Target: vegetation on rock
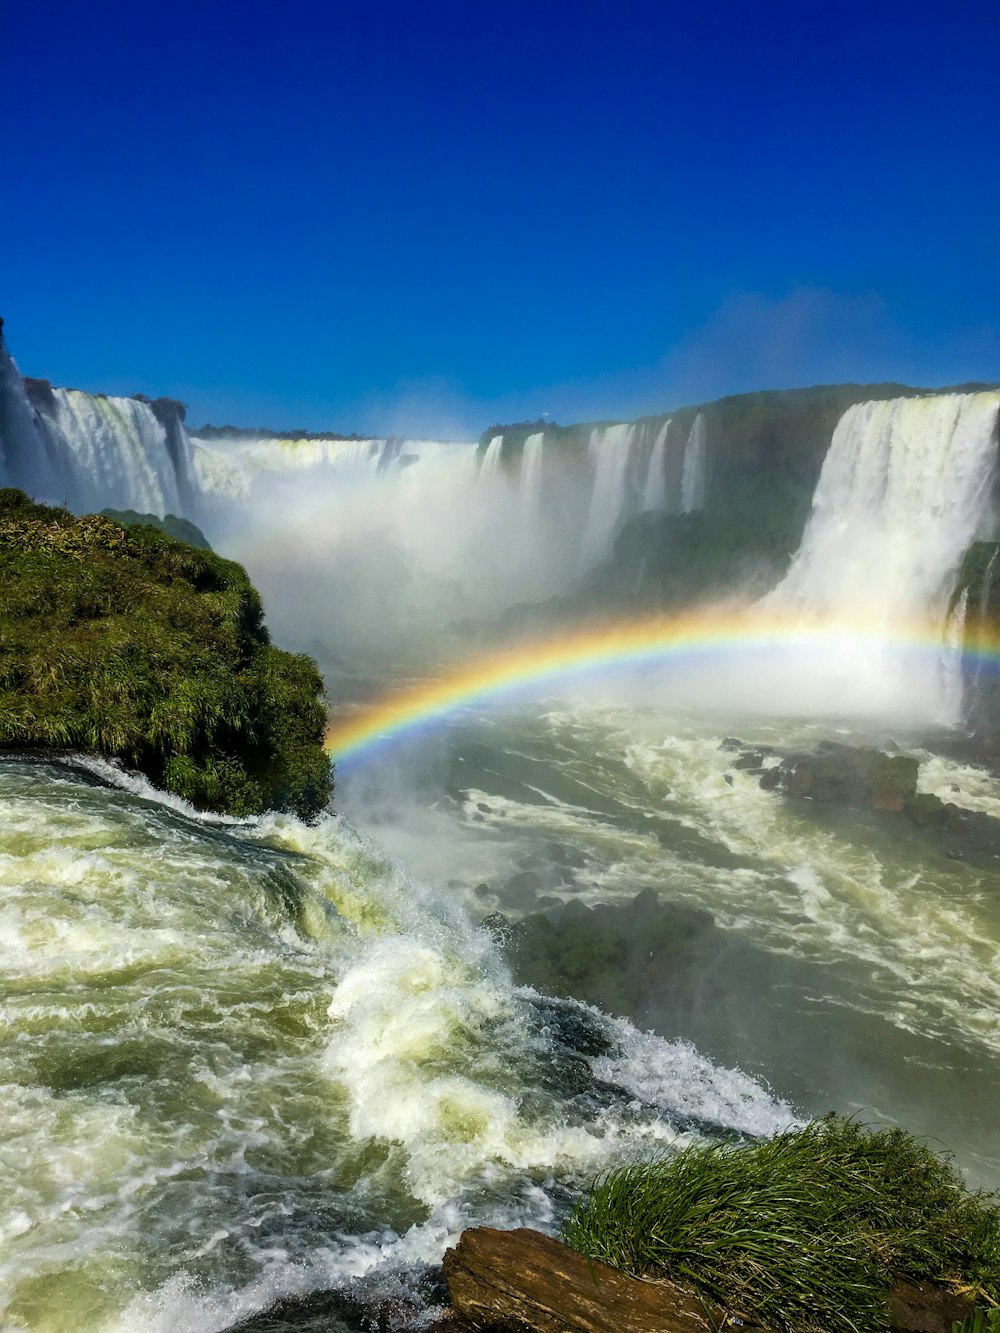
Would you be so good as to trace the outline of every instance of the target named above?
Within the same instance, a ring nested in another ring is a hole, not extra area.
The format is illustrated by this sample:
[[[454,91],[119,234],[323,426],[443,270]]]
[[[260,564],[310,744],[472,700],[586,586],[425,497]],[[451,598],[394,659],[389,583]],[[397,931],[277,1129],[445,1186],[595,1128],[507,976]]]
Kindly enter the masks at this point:
[[[949,1163],[900,1129],[874,1131],[833,1116],[750,1145],[697,1144],[668,1159],[622,1166],[600,1177],[566,1224],[563,1238],[583,1254],[639,1277],[663,1277],[690,1282],[699,1293],[733,1314],[793,1333],[863,1333],[888,1327],[887,1296],[896,1275],[946,1286],[992,1305],[1000,1301],[1000,1207],[995,1196],[969,1193]]]
[[[149,526],[165,533],[176,540],[198,549],[211,550],[211,545],[200,528],[190,521],[176,515],[168,513],[162,518],[150,513],[141,513],[132,509],[120,510],[106,508],[101,511],[101,516],[109,518],[124,527]]]
[[[329,762],[322,748],[325,714],[321,677],[312,661],[270,645],[259,597],[240,565],[179,542],[149,526],[127,528],[103,515],[75,517],[67,511],[34,504],[20,490],[0,490],[0,747],[77,749],[119,759],[200,808],[244,816],[275,807],[313,818],[328,803],[332,782]]]

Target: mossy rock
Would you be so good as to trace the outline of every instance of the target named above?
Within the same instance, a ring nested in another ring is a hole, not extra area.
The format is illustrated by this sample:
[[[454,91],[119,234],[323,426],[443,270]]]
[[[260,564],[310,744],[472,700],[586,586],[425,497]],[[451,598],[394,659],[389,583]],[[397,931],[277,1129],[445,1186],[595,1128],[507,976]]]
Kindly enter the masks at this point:
[[[35,504],[19,490],[0,489],[0,747],[12,749],[52,748],[83,751],[120,759],[199,808],[245,816],[276,807],[310,819],[327,805],[332,787],[330,765],[321,745],[326,719],[321,678],[311,659],[286,653],[270,644],[259,596],[241,565],[182,543],[149,526],[127,528],[105,515],[74,516],[67,511]]]

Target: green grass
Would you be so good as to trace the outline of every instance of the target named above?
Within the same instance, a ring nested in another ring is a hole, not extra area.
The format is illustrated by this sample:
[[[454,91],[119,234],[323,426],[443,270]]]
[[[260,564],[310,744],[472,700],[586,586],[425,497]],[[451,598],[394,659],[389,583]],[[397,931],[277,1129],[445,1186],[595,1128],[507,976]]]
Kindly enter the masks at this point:
[[[328,803],[331,787],[330,765],[321,745],[326,718],[320,675],[310,659],[286,653],[270,644],[259,597],[242,567],[207,550],[195,549],[147,526],[127,528],[102,515],[76,517],[66,511],[33,504],[21,491],[0,489],[0,748],[78,749],[120,759],[200,808],[246,815],[277,807],[311,818]]]
[[[830,1117],[751,1145],[696,1145],[670,1158],[620,1167],[600,1177],[565,1226],[564,1238],[574,1249],[639,1277],[669,1276],[686,1282],[731,1313],[792,1333],[867,1333],[887,1327],[886,1294],[895,1275],[942,1284],[990,1304],[1000,1301],[1000,1209],[995,1196],[969,1193],[949,1163],[901,1130],[870,1131],[854,1122]]]
[[[994,1309],[989,1311],[983,1310],[978,1310],[968,1319],[960,1323],[953,1324],[953,1333],[1000,1333],[1000,1310]]]

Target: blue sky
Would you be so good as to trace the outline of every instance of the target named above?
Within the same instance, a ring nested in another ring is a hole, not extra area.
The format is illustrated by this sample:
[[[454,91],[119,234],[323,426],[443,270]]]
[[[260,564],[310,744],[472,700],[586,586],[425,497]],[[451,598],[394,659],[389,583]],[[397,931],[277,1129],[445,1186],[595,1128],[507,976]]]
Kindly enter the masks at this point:
[[[0,315],[21,370],[87,389],[181,396],[196,422],[471,435],[493,421],[548,414],[559,420],[635,415],[730,392],[824,381],[898,379],[931,385],[1000,376],[1000,5],[990,3],[747,4],[345,3],[286,0],[60,4],[11,0],[0,19],[0,123],[4,124],[0,206]]]

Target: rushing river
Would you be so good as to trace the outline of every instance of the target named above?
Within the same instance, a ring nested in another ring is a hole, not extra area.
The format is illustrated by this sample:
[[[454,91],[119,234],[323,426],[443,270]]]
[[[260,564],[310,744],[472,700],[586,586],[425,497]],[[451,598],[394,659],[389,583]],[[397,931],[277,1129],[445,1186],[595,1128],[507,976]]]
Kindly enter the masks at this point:
[[[719,743],[734,727],[748,742],[809,741],[832,733],[818,725],[710,718],[582,695],[466,714],[432,735],[370,752],[341,770],[340,814],[309,828],[284,815],[241,824],[198,817],[133,780],[96,786],[109,769],[4,762],[0,770],[0,863],[4,957],[1,1307],[5,1329],[106,1330],[220,1330],[281,1297],[348,1284],[371,1300],[409,1289],[470,1221],[555,1227],[584,1182],[610,1160],[667,1149],[690,1135],[772,1132],[795,1117],[834,1109],[901,1124],[953,1150],[972,1183],[1000,1185],[1000,898],[992,865],[952,858],[903,820],[838,812],[764,792]],[[729,943],[679,1026],[655,1011],[615,1017],[514,986],[490,934],[476,924],[498,907],[513,917],[543,901],[621,902],[650,885],[666,900],[710,909]],[[1000,814],[1000,783],[980,771],[925,754],[921,786]]]
[[[218,1330],[279,1297],[366,1277],[383,1294],[444,1249],[471,1220],[554,1226],[581,1181],[623,1153],[668,1147],[684,1134],[725,1129],[764,1134],[788,1122],[791,1110],[755,1080],[704,1058],[689,1045],[642,1034],[632,1024],[515,989],[493,946],[452,894],[427,886],[338,817],[309,828],[286,816],[240,825],[196,818],[143,788],[107,789],[72,768],[4,762],[0,770],[0,865],[4,954],[3,1132],[0,1138],[3,1327],[51,1330]]]

